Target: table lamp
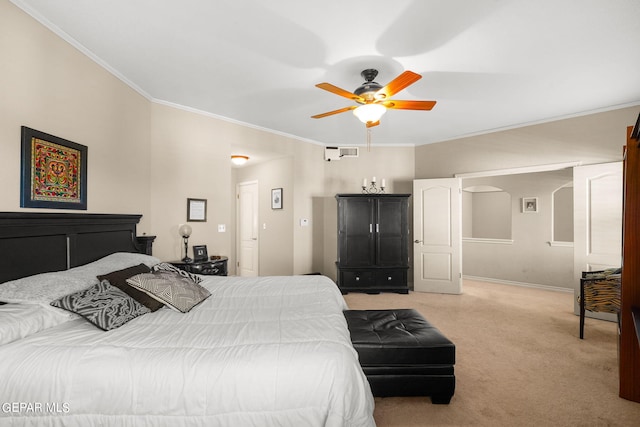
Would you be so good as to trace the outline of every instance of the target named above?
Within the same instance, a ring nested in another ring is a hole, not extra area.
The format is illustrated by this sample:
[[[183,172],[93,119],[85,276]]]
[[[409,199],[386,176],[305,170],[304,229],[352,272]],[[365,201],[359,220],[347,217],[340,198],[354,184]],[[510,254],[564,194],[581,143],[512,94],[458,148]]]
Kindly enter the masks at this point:
[[[182,261],[186,263],[190,263],[194,260],[188,257],[188,239],[190,236],[192,232],[192,227],[187,224],[183,224],[179,226],[179,234],[183,239],[183,241],[185,249],[185,255]]]

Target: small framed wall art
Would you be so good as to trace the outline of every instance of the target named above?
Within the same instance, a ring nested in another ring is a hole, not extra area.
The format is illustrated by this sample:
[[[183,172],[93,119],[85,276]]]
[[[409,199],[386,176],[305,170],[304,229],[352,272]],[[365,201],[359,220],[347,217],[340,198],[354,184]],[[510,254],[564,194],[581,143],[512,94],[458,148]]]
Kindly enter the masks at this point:
[[[187,198],[187,222],[206,222],[207,199],[201,199]]]
[[[87,210],[87,147],[83,145],[36,130],[22,126],[21,131],[21,207],[38,208],[70,209]]]
[[[193,248],[194,260],[195,262],[206,261],[208,260],[208,254],[206,245],[194,245]]]
[[[525,213],[537,213],[538,211],[538,198],[536,197],[523,197],[522,200],[522,212]]]
[[[271,198],[271,208],[274,209],[282,209],[283,207],[283,199],[282,201],[283,193],[283,189],[281,188],[274,188],[276,189],[272,189]]]

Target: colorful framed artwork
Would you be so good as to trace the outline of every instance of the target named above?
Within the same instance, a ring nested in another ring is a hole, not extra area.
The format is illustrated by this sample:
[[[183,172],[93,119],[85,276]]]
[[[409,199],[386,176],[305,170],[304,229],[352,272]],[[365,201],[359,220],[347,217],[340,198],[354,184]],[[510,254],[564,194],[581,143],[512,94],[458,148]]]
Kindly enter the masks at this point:
[[[282,188],[274,188],[276,189],[272,189],[271,204],[271,208],[274,209],[283,209],[283,202],[282,198],[283,196],[283,192]]]
[[[207,199],[201,199],[187,198],[187,222],[206,222]]]
[[[21,132],[21,197],[20,206],[28,208],[45,208],[87,210],[87,147],[22,125]]]

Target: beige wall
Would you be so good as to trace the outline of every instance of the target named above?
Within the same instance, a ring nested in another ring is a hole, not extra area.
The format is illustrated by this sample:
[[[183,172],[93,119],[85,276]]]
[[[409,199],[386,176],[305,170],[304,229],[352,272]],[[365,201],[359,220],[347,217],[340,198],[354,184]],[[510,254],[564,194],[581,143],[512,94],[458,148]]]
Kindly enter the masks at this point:
[[[150,213],[150,124],[151,104],[143,97],[7,1],[1,1],[0,6],[0,156],[3,161],[0,176],[3,185],[0,200],[0,211],[20,211],[20,130],[23,125],[87,146],[88,150],[88,213],[135,213],[144,215],[138,231],[151,234]],[[48,211],[43,209],[29,209],[33,211]]]
[[[303,274],[323,271],[325,239],[325,226],[323,210],[317,202],[318,198],[324,196],[324,181],[325,177],[324,160],[324,147],[318,145],[302,143],[296,141],[293,146],[295,154],[293,168],[294,211],[293,216],[293,252],[294,274]],[[303,227],[300,223],[302,219],[308,220],[308,225]]]
[[[264,275],[302,274],[319,271],[323,259],[321,249],[324,244],[324,229],[323,212],[318,210],[316,201],[319,195],[323,195],[324,182],[323,147],[282,136],[247,128],[247,138],[232,145],[236,153],[268,153],[269,159],[252,166],[252,158],[246,166],[234,169],[232,176],[234,193],[237,182],[258,181],[260,190],[260,273]],[[283,210],[271,210],[271,188],[283,188]],[[307,219],[309,225],[304,227],[300,225],[300,219]],[[235,257],[235,237],[233,237],[232,250]],[[232,207],[235,216],[235,201]]]
[[[294,209],[293,192],[293,157],[286,156],[236,170],[236,183],[258,181],[259,223],[258,238],[259,246],[259,269],[260,275],[292,275],[294,270],[293,249],[293,232],[292,221]],[[275,188],[283,188],[283,209],[271,209],[271,191]]]
[[[481,240],[466,240],[463,244],[463,275],[476,277],[498,279],[506,281],[549,286],[569,289],[573,289],[573,246],[551,246],[553,224],[552,197],[554,191],[563,186],[572,182],[573,176],[571,168],[564,170],[469,179],[463,179],[463,187],[485,185],[501,188],[511,196],[510,215],[512,243],[488,243]],[[538,197],[538,213],[523,213],[521,207],[522,197]],[[490,213],[486,216],[499,217],[498,213]]]
[[[498,239],[511,239],[512,231],[512,198],[510,194],[504,191],[484,192],[476,192],[470,193],[463,191],[463,218],[470,216],[468,223],[463,220],[463,237]]]
[[[439,143],[420,146],[416,148],[416,179],[450,177],[454,174],[553,164],[579,161],[583,164],[588,164],[618,161],[622,160],[622,148],[626,140],[626,127],[634,125],[637,118],[640,107],[627,108],[492,133]]]
[[[229,143],[235,138],[241,138],[241,127],[213,118],[157,104],[152,104],[151,135],[150,150],[147,154],[151,160],[150,187],[151,200],[150,209],[151,231],[157,236],[153,254],[164,260],[174,260],[182,258],[184,251],[181,238],[178,234],[179,225],[186,222],[187,198],[207,199],[207,222],[190,222],[193,231],[189,243],[189,256],[193,257],[191,246],[196,245],[206,245],[209,255],[230,255],[231,225],[231,208],[232,194],[230,190],[231,175]],[[220,234],[217,229],[218,224],[225,224],[227,231]]]

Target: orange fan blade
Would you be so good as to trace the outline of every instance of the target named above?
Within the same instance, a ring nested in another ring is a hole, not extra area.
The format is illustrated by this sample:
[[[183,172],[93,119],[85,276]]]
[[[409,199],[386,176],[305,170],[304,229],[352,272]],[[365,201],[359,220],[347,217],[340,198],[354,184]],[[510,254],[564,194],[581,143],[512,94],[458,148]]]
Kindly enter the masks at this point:
[[[312,116],[310,117],[317,119],[325,117],[332,115],[337,114],[355,109],[358,106],[348,106],[350,107],[345,107],[340,109],[324,113]]]
[[[329,83],[321,83],[316,85],[316,87],[326,90],[330,92],[361,103],[363,103],[366,101],[362,97],[333,85]]]
[[[366,127],[369,128],[376,126],[378,126],[380,123],[379,119],[378,121],[374,122],[368,122],[366,123]]]
[[[402,100],[387,100],[379,103],[390,109],[420,110],[431,110],[435,105],[437,101],[424,101]]]
[[[381,100],[388,99],[396,93],[407,87],[422,78],[422,76],[418,74],[411,71],[405,71],[381,89],[377,91],[374,95],[374,99]]]

